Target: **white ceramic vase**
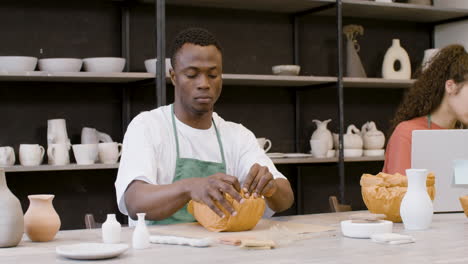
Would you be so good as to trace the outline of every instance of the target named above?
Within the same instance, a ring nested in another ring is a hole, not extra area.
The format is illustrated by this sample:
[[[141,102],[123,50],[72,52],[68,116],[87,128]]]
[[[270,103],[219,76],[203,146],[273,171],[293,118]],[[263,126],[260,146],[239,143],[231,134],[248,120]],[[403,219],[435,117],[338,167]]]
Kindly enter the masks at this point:
[[[103,243],[112,244],[120,243],[121,239],[121,225],[116,219],[116,218],[115,214],[108,214],[107,217],[106,221],[103,223],[102,228],[102,235]]]
[[[149,247],[150,247],[150,236],[145,221],[145,213],[137,213],[138,221],[132,236],[132,242],[133,248],[138,249],[145,249]]]
[[[382,74],[383,78],[388,79],[411,79],[411,67],[410,60],[408,54],[405,49],[401,47],[399,39],[393,39],[392,45],[387,51],[384,58],[382,69]],[[401,66],[399,70],[395,70],[394,65],[396,61],[399,61]]]
[[[333,149],[333,140],[332,133],[327,128],[328,123],[332,121],[330,119],[323,121],[317,120],[313,120],[313,122],[317,125],[317,129],[312,133],[311,140],[319,140],[327,142],[329,150]]]
[[[0,248],[5,247],[13,247],[18,245],[23,235],[24,231],[24,222],[23,211],[21,205],[19,201],[8,188],[5,176],[4,169],[0,168]]]
[[[433,211],[433,204],[427,192],[426,183],[427,173],[427,169],[407,169],[406,173],[408,181],[408,186],[407,191],[400,205],[400,213],[405,229],[410,230],[424,230],[429,228],[432,221]]]

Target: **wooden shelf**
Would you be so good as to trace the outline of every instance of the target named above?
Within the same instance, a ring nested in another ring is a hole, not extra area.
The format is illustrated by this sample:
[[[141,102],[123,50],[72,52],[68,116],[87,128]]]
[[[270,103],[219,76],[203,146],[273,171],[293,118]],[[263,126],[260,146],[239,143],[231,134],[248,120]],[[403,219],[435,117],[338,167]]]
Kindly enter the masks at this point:
[[[265,86],[287,86],[294,87],[309,86],[329,83],[333,83],[337,81],[337,77],[319,76],[289,76],[267,75],[236,74],[223,74],[223,85],[242,85]]]
[[[17,165],[8,167],[4,167],[6,173],[7,172],[25,172],[46,171],[59,171],[82,170],[90,170],[113,169],[118,169],[119,165],[120,164],[101,164],[83,165],[71,164],[69,165],[60,166],[50,165],[29,166],[25,166]]]
[[[410,80],[397,80],[377,78],[358,78],[345,77],[343,80],[343,86],[346,88],[358,87],[361,88],[410,88],[415,81],[414,79]]]
[[[33,71],[29,72],[0,72],[0,81],[23,81],[27,82],[31,81],[42,82],[73,82],[96,83],[125,83],[155,79],[154,74],[150,73],[139,72],[105,73],[83,72],[56,73],[37,71]]]

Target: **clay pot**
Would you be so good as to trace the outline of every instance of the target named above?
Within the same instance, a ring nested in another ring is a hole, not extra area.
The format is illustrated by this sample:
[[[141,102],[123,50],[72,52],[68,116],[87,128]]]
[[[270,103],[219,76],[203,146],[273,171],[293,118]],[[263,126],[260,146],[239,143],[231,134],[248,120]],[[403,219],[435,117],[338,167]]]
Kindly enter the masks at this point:
[[[61,223],[60,219],[58,215],[53,207],[52,202],[54,195],[29,195],[30,205],[25,215],[25,229],[26,233],[30,239],[34,242],[45,242],[53,240],[56,234],[60,228]]]
[[[13,247],[18,245],[23,235],[24,231],[24,222],[23,213],[21,205],[19,201],[11,192],[8,188],[6,182],[4,170],[0,167],[0,247]]]

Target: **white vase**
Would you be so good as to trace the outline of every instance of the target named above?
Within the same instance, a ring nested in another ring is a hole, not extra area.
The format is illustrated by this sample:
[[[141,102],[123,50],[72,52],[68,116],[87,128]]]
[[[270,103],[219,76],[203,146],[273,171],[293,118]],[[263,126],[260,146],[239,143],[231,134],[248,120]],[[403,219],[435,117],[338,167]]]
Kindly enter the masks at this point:
[[[7,247],[14,247],[18,245],[22,238],[24,229],[24,222],[23,211],[20,202],[9,189],[7,185],[5,176],[4,169],[0,168],[0,248]]]
[[[332,134],[330,130],[328,130],[327,126],[331,119],[330,119],[323,121],[317,120],[313,120],[313,122],[317,125],[317,129],[312,133],[311,140],[319,140],[327,142],[329,150],[333,149],[333,139]]]
[[[133,248],[138,249],[145,249],[150,247],[150,236],[145,221],[145,213],[139,213],[137,214],[138,218],[138,221],[132,236],[132,242]]]
[[[421,230],[428,229],[432,221],[433,209],[433,204],[427,192],[426,183],[427,173],[427,169],[407,169],[406,173],[408,181],[408,186],[407,191],[400,205],[400,213],[405,229],[410,230]]]
[[[103,223],[102,228],[102,235],[103,243],[112,244],[120,243],[121,239],[121,225],[116,219],[116,218],[115,214],[108,214],[107,217],[106,221]]]
[[[411,79],[411,66],[409,57],[407,52],[401,47],[399,39],[393,39],[392,45],[387,51],[384,58],[382,69],[382,74],[383,78],[388,79]],[[399,61],[401,66],[398,71],[395,70],[394,65],[396,61]]]

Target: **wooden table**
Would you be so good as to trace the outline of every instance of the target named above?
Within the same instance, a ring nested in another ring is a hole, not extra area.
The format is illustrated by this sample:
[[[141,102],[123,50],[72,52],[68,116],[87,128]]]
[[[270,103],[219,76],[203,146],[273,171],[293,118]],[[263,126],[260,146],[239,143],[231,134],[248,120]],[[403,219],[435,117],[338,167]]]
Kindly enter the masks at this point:
[[[387,245],[375,243],[368,239],[355,239],[343,237],[340,232],[339,225],[340,220],[348,219],[349,213],[336,213],[281,217],[275,219],[305,223],[336,226],[338,230],[314,235],[312,239],[296,241],[272,250],[246,250],[234,246],[218,245],[207,248],[195,248],[182,246],[162,245],[152,244],[151,248],[143,250],[135,250],[131,249],[118,258],[100,261],[93,261],[93,263],[172,263],[223,263],[316,263],[375,263],[379,264],[394,263],[468,263],[468,220],[464,214],[435,214],[431,229],[424,231],[404,231],[402,224],[394,224],[394,232],[412,235],[416,239],[416,243],[400,245]],[[59,232],[55,240],[48,243],[33,243],[25,239],[15,248],[0,248],[0,264],[13,263],[17,264],[24,263],[81,263],[89,261],[81,261],[69,260],[55,255],[55,246],[83,242],[100,242],[101,236],[100,229],[94,230],[76,230]],[[130,244],[132,230],[124,227],[122,235],[125,241]]]

